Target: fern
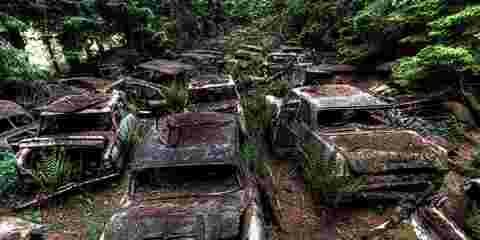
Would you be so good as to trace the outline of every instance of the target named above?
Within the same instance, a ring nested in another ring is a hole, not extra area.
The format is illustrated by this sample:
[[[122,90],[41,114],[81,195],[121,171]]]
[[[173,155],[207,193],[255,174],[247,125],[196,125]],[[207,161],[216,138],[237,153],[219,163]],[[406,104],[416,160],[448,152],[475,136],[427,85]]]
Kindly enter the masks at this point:
[[[4,194],[9,193],[15,190],[16,180],[17,175],[16,172],[16,162],[15,155],[9,152],[4,152],[0,151],[0,195]]]

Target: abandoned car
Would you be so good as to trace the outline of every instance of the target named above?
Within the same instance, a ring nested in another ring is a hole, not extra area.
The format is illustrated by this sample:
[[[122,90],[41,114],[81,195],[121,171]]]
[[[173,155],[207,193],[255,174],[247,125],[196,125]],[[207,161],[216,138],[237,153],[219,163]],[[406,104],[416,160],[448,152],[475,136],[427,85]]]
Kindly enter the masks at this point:
[[[191,110],[201,112],[220,112],[241,114],[240,96],[235,83],[230,76],[222,76],[214,74],[208,74],[206,75],[202,75],[196,78],[191,79],[187,89],[189,92],[189,98],[191,105]]]
[[[239,124],[235,115],[212,112],[189,112],[170,115],[160,119],[157,127],[152,127],[146,135],[142,144],[137,147],[129,175],[128,193],[122,201],[123,207],[114,215],[106,226],[101,240],[179,239],[202,239],[206,240],[229,239],[264,239],[263,216],[258,189],[249,166],[239,158]]]
[[[16,157],[19,180],[32,191],[49,189],[48,193],[72,189],[87,184],[112,178],[118,176],[125,166],[124,149],[127,143],[128,133],[121,133],[119,129],[129,129],[124,127],[130,115],[125,111],[125,102],[123,94],[117,90],[110,94],[82,95],[72,95],[61,98],[41,108],[41,115],[38,137],[24,139],[19,144],[19,150]],[[24,207],[26,203],[22,203],[20,207]]]
[[[195,66],[188,64],[183,63],[179,61],[174,61],[162,59],[156,59],[151,61],[140,64],[138,67],[139,72],[132,75],[132,77],[139,78],[151,82],[168,86],[174,83],[180,84],[181,86],[185,86],[187,79],[195,75]]]
[[[428,141],[414,131],[402,129],[391,128],[383,118],[392,106],[350,85],[328,85],[310,86],[292,89],[286,99],[279,99],[273,96],[266,96],[267,100],[274,108],[274,117],[271,133],[271,139],[274,152],[281,155],[304,159],[304,155],[312,151],[319,153],[317,161],[326,161],[333,167],[332,174],[339,176],[366,176],[366,182],[361,195],[353,195],[349,200],[375,199],[373,198],[395,200],[399,196],[408,196],[403,191],[410,191],[414,194],[420,193],[430,186],[435,178],[442,175],[446,169],[447,151],[439,145]],[[388,190],[388,194],[383,193]]]
[[[17,150],[17,143],[22,139],[35,136],[38,125],[34,120],[32,116],[23,108],[19,105],[13,102],[2,100],[0,100],[0,150],[4,149],[8,149]]]
[[[138,112],[143,111],[148,111],[152,112],[157,111],[163,112],[162,109],[166,104],[166,100],[164,95],[165,89],[162,85],[156,84],[140,79],[129,77],[122,77],[121,79],[113,83],[109,86],[103,89],[108,93],[114,90],[118,90],[124,92],[128,101],[131,106],[135,108],[134,110]]]
[[[224,66],[224,55],[222,52],[211,50],[207,50],[199,49],[185,52],[180,54],[180,61],[196,66],[200,72],[204,74],[207,73],[220,73]]]

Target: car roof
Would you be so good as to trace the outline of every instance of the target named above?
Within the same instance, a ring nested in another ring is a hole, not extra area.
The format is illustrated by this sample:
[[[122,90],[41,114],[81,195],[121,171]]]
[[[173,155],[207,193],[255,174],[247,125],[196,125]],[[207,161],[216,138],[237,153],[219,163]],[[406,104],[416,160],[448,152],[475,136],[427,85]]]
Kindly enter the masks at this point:
[[[212,112],[186,112],[171,115],[158,120],[158,127],[150,130],[144,139],[143,143],[138,147],[132,165],[132,169],[136,169],[166,167],[192,165],[222,165],[226,164],[235,165],[237,164],[235,159],[237,139],[238,136],[237,131],[238,123],[235,116],[236,115]]]
[[[23,107],[19,105],[14,102],[5,100],[0,100],[0,119],[3,119],[8,118],[12,116],[21,115],[30,115]]]
[[[323,84],[325,85],[309,86],[299,87],[292,90],[294,94],[307,102],[317,109],[353,108],[358,107],[390,107],[391,105],[353,86],[345,84]]]
[[[120,99],[120,91],[114,90],[112,94],[88,94],[68,95],[60,98],[44,106],[37,108],[37,110],[41,111],[41,116],[50,115],[58,115],[70,113],[104,113],[111,112],[113,107],[117,104]]]
[[[144,69],[151,70],[165,74],[170,75],[176,75],[186,71],[191,71],[195,69],[196,68],[192,65],[183,63],[179,61],[174,61],[162,59],[156,59],[151,61],[140,64],[139,67]]]
[[[227,75],[227,76],[220,75],[216,74],[205,74],[191,79],[188,85],[188,89],[200,89],[216,87],[230,86],[234,86],[236,84],[235,83],[231,77]]]

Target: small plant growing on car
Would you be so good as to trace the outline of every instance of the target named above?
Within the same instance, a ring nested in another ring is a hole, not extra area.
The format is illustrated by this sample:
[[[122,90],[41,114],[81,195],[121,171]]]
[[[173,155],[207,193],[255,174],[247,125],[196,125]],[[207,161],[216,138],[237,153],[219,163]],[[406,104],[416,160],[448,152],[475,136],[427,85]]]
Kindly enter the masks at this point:
[[[335,208],[343,197],[345,193],[351,193],[359,190],[364,180],[360,178],[355,179],[343,176],[336,176],[336,162],[325,160],[321,158],[320,153],[313,145],[307,145],[303,153],[304,157],[303,168],[303,173],[307,186],[312,193],[317,194],[316,198],[328,204],[332,204]]]
[[[188,91],[177,83],[173,83],[172,85],[165,90],[165,94],[167,107],[167,111],[174,113],[183,112],[186,107],[187,107],[188,103]]]
[[[452,115],[453,116],[450,116],[447,123],[448,125],[448,140],[454,144],[460,144],[464,142],[465,140],[465,128],[462,123],[456,117]]]

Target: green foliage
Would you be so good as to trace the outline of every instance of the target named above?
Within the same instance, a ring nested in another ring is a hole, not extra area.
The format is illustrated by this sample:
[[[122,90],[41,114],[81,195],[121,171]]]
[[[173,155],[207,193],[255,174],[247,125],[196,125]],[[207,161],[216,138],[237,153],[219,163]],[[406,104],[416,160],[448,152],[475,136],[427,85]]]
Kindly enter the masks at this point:
[[[472,238],[476,240],[480,239],[480,211],[476,206],[472,208],[474,209],[470,209],[470,211],[466,211],[465,226],[466,231]]]
[[[359,4],[362,8],[353,19],[354,29],[359,32],[371,30],[372,27],[376,27],[378,25],[378,21],[384,19],[402,19],[406,21],[414,19],[434,19],[445,10],[445,2],[442,0],[376,0],[374,1],[366,1],[361,4]]]
[[[271,128],[271,124],[273,115],[273,109],[267,102],[264,96],[259,94],[254,96],[242,98],[242,106],[246,122],[247,128],[250,132],[256,134],[257,136],[261,136],[266,133],[267,130]]]
[[[14,190],[15,188],[17,178],[16,165],[16,159],[14,154],[10,152],[6,152],[0,151],[0,196],[5,193],[8,193]]]
[[[7,15],[0,15],[0,32],[22,32],[27,30],[28,26],[27,24],[15,17]]]
[[[287,0],[287,2],[288,14],[291,16],[305,16],[306,13],[305,2],[304,0]]]
[[[194,15],[199,16],[207,16],[208,14],[208,0],[193,0],[192,3],[193,11]]]
[[[240,154],[240,156],[242,160],[249,162],[251,162],[255,160],[257,156],[256,152],[256,148],[255,145],[248,143],[241,145]]]
[[[66,17],[64,21],[64,31],[74,33],[88,32],[92,32],[97,31],[96,21],[93,19],[83,17],[75,16],[69,16],[71,17]]]
[[[186,89],[179,83],[173,83],[171,86],[166,89],[165,93],[166,103],[166,107],[168,112],[173,113],[183,112],[188,105],[188,99],[189,97],[187,89]]]
[[[41,216],[41,212],[39,208],[32,208],[24,210],[18,214],[19,217],[27,221],[38,224],[41,224],[42,221]]]
[[[81,50],[77,49],[78,50],[65,50],[64,53],[65,58],[67,62],[70,66],[73,66],[79,64],[82,60],[82,55],[83,55]]]
[[[460,72],[470,68],[476,63],[473,56],[468,49],[459,47],[458,48],[441,45],[431,45],[433,46],[428,46],[420,51],[416,56],[402,58],[398,64],[394,66],[392,75],[395,81],[402,86],[412,86],[416,85],[418,81],[426,79],[433,74],[439,71],[443,71],[447,70]]]
[[[272,4],[272,0],[224,0],[224,7],[226,15],[232,17],[237,18],[243,20],[251,20],[254,18],[264,17],[272,14],[273,7]]]
[[[311,192],[317,194],[317,197],[327,203],[331,204],[335,207],[341,200],[344,193],[351,193],[359,190],[365,179],[359,178],[353,179],[355,178],[344,176],[338,176],[336,162],[322,159],[320,150],[313,145],[306,145],[303,149],[303,157],[304,161],[302,163],[303,166],[304,178]]]
[[[445,39],[459,32],[454,31],[457,27],[463,26],[464,28],[468,25],[478,23],[480,16],[480,5],[476,5],[474,6],[467,6],[464,10],[452,15],[446,16],[437,20],[433,21],[428,24],[431,28],[430,36],[436,38]]]
[[[48,77],[47,72],[43,70],[38,66],[33,64],[29,61],[27,53],[25,51],[14,48],[0,48],[0,79],[37,80],[41,79],[45,79]]]

